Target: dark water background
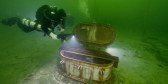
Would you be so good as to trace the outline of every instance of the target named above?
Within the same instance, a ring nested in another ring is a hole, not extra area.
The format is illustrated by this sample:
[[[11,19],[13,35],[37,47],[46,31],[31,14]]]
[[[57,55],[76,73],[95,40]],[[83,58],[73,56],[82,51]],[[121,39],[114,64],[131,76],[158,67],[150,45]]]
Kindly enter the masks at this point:
[[[151,37],[153,37],[166,41],[165,39],[167,35],[167,31],[168,24],[167,26],[168,19],[168,15],[167,17],[168,11],[168,1],[166,0],[156,1],[158,0],[122,0],[118,1],[114,0],[74,0],[60,0],[62,1],[56,0],[47,0],[49,1],[41,0],[35,0],[37,1],[31,0],[13,0],[11,1],[7,0],[5,1],[1,1],[0,6],[1,13],[1,17],[0,18],[7,18],[9,17],[18,15],[22,17],[28,17],[32,19],[33,20],[35,20],[35,13],[38,8],[42,5],[45,4],[54,5],[58,7],[58,9],[61,8],[65,9],[67,13],[73,15],[75,18],[76,24],[80,23],[78,22],[92,22],[89,18],[92,18],[90,19],[94,19],[95,22],[99,23],[108,24],[106,23],[111,24],[112,27],[114,27],[118,35],[125,36],[125,37],[132,36],[136,36],[140,38]],[[82,13],[86,11],[87,8],[88,10],[89,17],[88,19],[84,13]],[[80,8],[79,4],[81,3],[82,4],[86,3],[87,6],[82,6],[86,8]]]

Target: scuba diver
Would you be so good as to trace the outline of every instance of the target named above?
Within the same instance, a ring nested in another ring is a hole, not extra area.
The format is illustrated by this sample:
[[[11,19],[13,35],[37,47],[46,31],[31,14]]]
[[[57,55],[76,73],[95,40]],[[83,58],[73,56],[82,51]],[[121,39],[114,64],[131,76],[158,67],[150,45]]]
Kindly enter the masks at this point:
[[[44,32],[44,36],[48,35],[50,37],[55,40],[57,40],[59,37],[59,35],[54,34],[54,31],[55,27],[59,29],[58,30],[59,32],[63,32],[65,29],[66,12],[62,9],[57,10],[57,7],[53,6],[44,5],[40,7],[36,12],[36,20],[34,21],[29,20],[31,19],[25,19],[27,18],[21,19],[21,18],[17,16],[18,17],[13,17],[9,19],[2,20],[1,23],[5,24],[6,25],[13,26],[16,22],[18,26],[18,27],[22,29],[24,32],[28,32],[27,33],[32,31],[35,30]]]

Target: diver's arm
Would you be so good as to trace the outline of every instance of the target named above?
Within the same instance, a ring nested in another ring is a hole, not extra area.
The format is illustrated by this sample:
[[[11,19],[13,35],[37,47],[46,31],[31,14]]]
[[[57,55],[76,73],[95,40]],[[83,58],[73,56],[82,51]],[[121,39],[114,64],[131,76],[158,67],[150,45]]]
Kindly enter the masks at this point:
[[[58,25],[60,25],[60,29],[59,32],[63,32],[65,29],[65,20]]]
[[[54,40],[58,40],[58,39],[57,35],[53,33],[52,29],[48,28],[47,27],[47,32],[45,31],[44,33],[48,35],[48,37],[52,38]]]
[[[59,32],[63,32],[65,29],[61,27],[60,26]]]
[[[48,26],[42,25],[42,27],[41,25],[42,29],[44,32],[46,34],[50,37],[55,40],[58,40],[58,38],[56,34],[54,34],[52,29],[47,27]]]

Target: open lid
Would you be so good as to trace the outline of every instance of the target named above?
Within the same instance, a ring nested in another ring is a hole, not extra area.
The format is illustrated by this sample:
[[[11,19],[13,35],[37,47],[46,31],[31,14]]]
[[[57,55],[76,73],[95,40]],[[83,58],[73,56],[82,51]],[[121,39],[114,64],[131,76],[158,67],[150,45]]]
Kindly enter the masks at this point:
[[[102,46],[107,46],[113,43],[116,37],[116,34],[114,29],[109,25],[104,24],[90,23],[81,23],[79,24],[75,27],[73,31],[75,34],[76,39],[82,43],[83,44],[88,44]]]

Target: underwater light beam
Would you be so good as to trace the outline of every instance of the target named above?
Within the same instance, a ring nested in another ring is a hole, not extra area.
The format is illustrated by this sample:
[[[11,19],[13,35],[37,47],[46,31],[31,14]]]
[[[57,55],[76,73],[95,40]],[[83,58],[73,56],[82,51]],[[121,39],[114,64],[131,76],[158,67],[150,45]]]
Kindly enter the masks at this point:
[[[112,55],[115,56],[117,56],[122,57],[124,54],[124,50],[123,50],[119,48],[107,48],[106,51],[107,52]]]
[[[78,47],[80,43],[79,42],[73,34],[72,38],[70,38],[70,40],[68,42],[71,47]]]

